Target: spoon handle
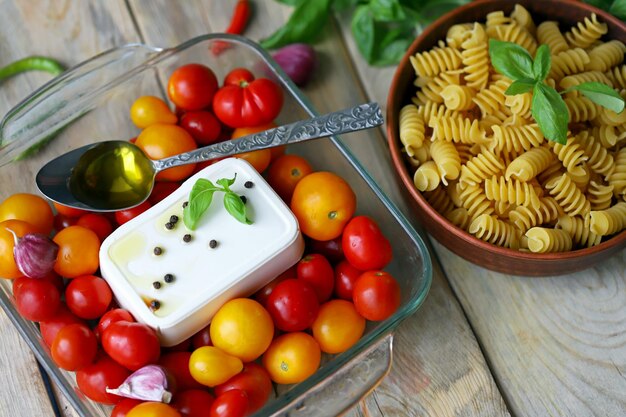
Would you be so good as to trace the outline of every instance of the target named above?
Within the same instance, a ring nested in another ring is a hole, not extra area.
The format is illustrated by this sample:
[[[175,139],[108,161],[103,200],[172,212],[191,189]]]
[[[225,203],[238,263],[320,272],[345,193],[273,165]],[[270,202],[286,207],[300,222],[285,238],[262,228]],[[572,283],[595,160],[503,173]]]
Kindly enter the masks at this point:
[[[241,153],[264,149],[318,138],[347,133],[370,128],[381,125],[383,121],[382,113],[377,103],[368,103],[285,125],[261,132],[207,146],[193,151],[162,159],[153,161],[156,172],[169,168],[187,164],[200,162]]]

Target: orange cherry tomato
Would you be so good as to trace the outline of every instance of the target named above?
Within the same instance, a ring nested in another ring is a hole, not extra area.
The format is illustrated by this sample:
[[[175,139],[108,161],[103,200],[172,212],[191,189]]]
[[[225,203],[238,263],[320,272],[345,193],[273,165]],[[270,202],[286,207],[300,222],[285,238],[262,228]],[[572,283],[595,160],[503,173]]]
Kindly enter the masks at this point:
[[[333,239],[341,235],[343,229],[354,213],[356,206],[356,197],[349,184],[337,175],[330,172],[320,171],[307,175],[298,182],[294,190],[291,201],[291,209],[298,220],[301,229],[304,234],[312,239],[324,241]]]
[[[100,241],[96,233],[91,230],[84,227],[75,225],[67,227],[56,234],[53,240],[60,247],[54,267],[55,272],[64,277],[69,278],[73,278],[82,275],[93,275],[99,266],[99,255]]]
[[[31,224],[35,227],[38,233],[49,235],[53,228],[54,216],[53,212],[48,202],[43,198],[33,194],[23,193],[18,193],[10,196],[0,204],[0,222],[11,219],[21,220]]]
[[[286,145],[280,145],[282,146],[278,146],[270,148],[271,156],[271,162],[273,162],[281,156],[284,155],[287,147]]]
[[[289,203],[294,190],[298,182],[313,171],[311,166],[304,158],[297,155],[282,155],[271,164],[267,173],[267,181],[285,202]]]
[[[271,162],[272,154],[271,149],[265,149],[263,150],[248,152],[235,155],[235,157],[247,160],[260,174],[265,171]],[[252,127],[246,127],[236,128],[231,135],[231,139],[239,138],[248,135],[264,131],[276,127],[275,123],[271,122],[263,125]]]
[[[169,405],[163,403],[157,402],[145,402],[140,404],[133,407],[126,415],[126,417],[182,417],[180,413],[176,409]]]
[[[210,326],[210,336],[214,346],[221,349],[225,352],[238,358],[245,362],[250,362],[255,360],[264,353],[271,343],[274,333],[274,326],[271,316],[259,302],[248,298],[238,298],[228,302],[221,307],[212,319]]]
[[[234,129],[231,135],[231,139],[235,139],[241,137],[256,133],[271,129],[278,126],[273,122],[253,127],[242,127]]]
[[[32,225],[26,222],[19,220],[6,220],[0,223],[0,278],[12,279],[24,276],[19,270],[14,259],[14,236],[9,230],[13,231],[19,238],[29,233],[36,233],[36,228]]]
[[[154,96],[140,96],[132,105],[130,111],[130,116],[132,121],[138,128],[143,129],[154,124],[160,123],[167,124],[177,124],[177,117],[169,108],[165,102],[159,98]]]
[[[317,317],[312,326],[313,336],[319,344],[322,352],[334,354],[343,352],[353,346],[362,337],[366,323],[366,319],[359,315],[352,303],[346,300],[334,299],[326,303],[321,306]]]
[[[313,337],[306,333],[302,332],[295,332],[282,335],[274,340],[264,355],[262,361],[263,365],[269,373],[272,380],[277,383],[282,384],[289,384],[298,383],[304,380],[313,374],[319,368],[321,357],[321,352],[320,347]]]
[[[243,362],[237,357],[230,355],[218,348],[213,346],[204,346],[195,350],[192,354],[189,360],[189,370],[193,378],[198,382],[206,386],[213,387],[223,383],[243,370]]]
[[[88,213],[89,211],[76,208],[63,205],[53,201],[53,205],[57,213],[61,214],[66,217],[71,218],[76,218]]]
[[[144,151],[149,158],[154,159],[160,159],[197,149],[195,142],[189,133],[179,126],[167,124],[155,124],[144,129],[138,137],[135,144]],[[168,169],[157,174],[156,180],[177,181],[187,178],[194,170],[196,164],[189,164],[178,167]]]

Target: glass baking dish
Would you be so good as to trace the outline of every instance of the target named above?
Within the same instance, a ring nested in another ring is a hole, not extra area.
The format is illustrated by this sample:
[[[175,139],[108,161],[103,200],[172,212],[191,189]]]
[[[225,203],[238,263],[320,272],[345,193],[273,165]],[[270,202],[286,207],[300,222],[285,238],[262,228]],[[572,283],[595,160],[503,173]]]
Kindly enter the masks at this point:
[[[8,113],[0,125],[0,175],[7,179],[27,172],[33,175],[33,186],[28,190],[11,189],[11,185],[3,186],[2,199],[15,192],[34,192],[34,172],[47,161],[67,151],[91,142],[114,139],[130,139],[139,132],[131,123],[128,112],[133,100],[142,95],[160,95],[164,98],[163,85],[175,68],[186,63],[197,62],[209,65],[221,80],[230,69],[243,66],[253,70],[256,75],[272,78],[280,84],[285,96],[285,105],[276,123],[288,123],[318,114],[309,101],[265,51],[249,40],[233,35],[211,34],[194,38],[174,48],[162,49],[136,44],[119,47],[103,53],[75,67],[43,86]],[[402,287],[402,305],[395,314],[386,321],[369,324],[363,337],[356,345],[342,354],[325,357],[319,370],[304,382],[277,390],[277,395],[254,415],[326,416],[335,415],[346,410],[375,387],[390,369],[392,355],[393,330],[401,321],[415,312],[426,297],[432,278],[432,265],[424,242],[395,206],[384,194],[340,138],[333,137],[290,146],[288,152],[305,156],[316,170],[327,170],[337,173],[349,182],[357,195],[357,214],[373,216],[393,245],[393,261],[385,269],[396,277]],[[91,402],[77,390],[73,374],[61,370],[55,366],[35,324],[24,320],[16,311],[11,294],[11,280],[0,280],[0,304],[42,364],[81,416],[108,416],[111,408]],[[54,137],[41,152],[27,158],[33,147]],[[217,55],[211,52],[217,42],[227,47]]]

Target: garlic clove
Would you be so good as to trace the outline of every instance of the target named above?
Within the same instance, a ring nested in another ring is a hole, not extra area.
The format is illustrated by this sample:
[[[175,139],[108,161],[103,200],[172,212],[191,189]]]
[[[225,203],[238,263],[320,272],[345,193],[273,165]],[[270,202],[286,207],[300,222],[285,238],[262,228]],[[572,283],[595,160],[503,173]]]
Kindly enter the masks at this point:
[[[296,85],[301,86],[305,85],[311,77],[316,64],[316,55],[315,51],[310,45],[302,43],[296,43],[283,47],[271,55],[274,59],[294,82]]]
[[[166,372],[163,368],[157,365],[146,365],[133,373],[116,389],[107,388],[105,392],[128,398],[149,401],[156,401],[166,403],[170,403],[173,394],[167,390],[169,385]]]
[[[45,235],[37,233],[30,233],[26,234],[20,238],[11,230],[7,229],[13,234],[15,242],[13,253],[16,264],[21,273],[30,278],[42,278],[52,271],[58,252],[58,245]]]

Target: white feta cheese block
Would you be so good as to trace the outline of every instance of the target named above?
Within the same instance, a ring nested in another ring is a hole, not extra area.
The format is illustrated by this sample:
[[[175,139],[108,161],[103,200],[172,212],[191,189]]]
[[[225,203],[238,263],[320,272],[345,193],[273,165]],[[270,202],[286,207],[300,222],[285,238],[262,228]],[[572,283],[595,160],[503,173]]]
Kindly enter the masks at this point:
[[[119,227],[102,243],[99,256],[102,276],[109,284],[120,306],[130,311],[137,320],[155,328],[164,347],[176,345],[205,327],[220,307],[230,299],[250,295],[301,259],[304,248],[304,242],[294,215],[274,191],[249,163],[241,159],[229,158],[209,166],[185,181],[179,189],[145,212]],[[204,213],[195,230],[190,230],[183,224],[183,203],[187,201],[192,187],[198,179],[205,178],[216,184],[218,179],[235,177],[236,181],[230,188],[238,194],[245,196],[248,217],[253,223],[249,225],[241,223],[227,212],[223,203],[223,192],[215,192],[209,209]],[[178,221],[170,231],[166,226],[172,215],[178,216]],[[152,300],[158,301],[158,308],[150,308]],[[166,282],[165,274],[171,274],[173,282]],[[159,255],[154,254],[156,246],[163,252]],[[192,236],[189,242],[184,241],[185,234]],[[252,183],[250,188],[244,187],[247,182]],[[216,246],[209,244],[213,239]]]

